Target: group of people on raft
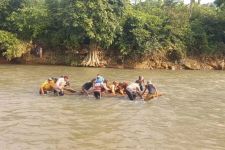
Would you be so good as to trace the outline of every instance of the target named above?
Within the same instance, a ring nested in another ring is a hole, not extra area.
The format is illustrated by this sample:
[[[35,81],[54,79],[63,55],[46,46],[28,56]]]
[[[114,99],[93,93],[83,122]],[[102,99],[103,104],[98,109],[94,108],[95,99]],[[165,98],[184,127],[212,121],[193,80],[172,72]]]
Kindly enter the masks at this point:
[[[122,95],[127,95],[130,100],[135,100],[138,95],[141,99],[147,100],[150,100],[155,97],[162,96],[158,92],[156,88],[152,83],[151,81],[147,81],[145,84],[144,78],[143,76],[139,76],[137,80],[134,82],[116,82],[118,81],[109,82],[108,80],[104,79],[104,77],[98,74],[95,78],[88,82],[84,83],[82,87],[81,88],[80,94],[83,94],[89,96],[89,94],[93,94],[96,99],[101,99],[102,96],[106,95],[115,96],[119,95],[124,96]],[[71,88],[70,85],[68,76],[62,76],[58,78],[50,78],[43,83],[40,88],[39,92],[41,95],[46,94],[49,92],[54,92],[55,95],[63,96],[66,90],[67,91],[74,93],[78,91]]]

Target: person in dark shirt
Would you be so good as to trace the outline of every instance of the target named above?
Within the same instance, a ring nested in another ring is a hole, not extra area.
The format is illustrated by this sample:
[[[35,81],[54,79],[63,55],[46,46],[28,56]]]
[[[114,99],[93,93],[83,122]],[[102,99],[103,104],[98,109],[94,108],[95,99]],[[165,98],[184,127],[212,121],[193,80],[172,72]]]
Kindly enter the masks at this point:
[[[90,90],[93,86],[93,82],[94,84],[95,79],[93,79],[89,82],[85,82],[87,83],[83,84],[82,88],[82,92],[86,94],[88,97],[88,90]]]
[[[147,89],[148,92],[144,99],[145,100],[150,100],[154,98],[155,97],[159,96],[158,92],[156,88],[152,83],[151,81],[147,81],[147,85],[146,83],[145,88],[142,95],[144,95],[144,94]]]

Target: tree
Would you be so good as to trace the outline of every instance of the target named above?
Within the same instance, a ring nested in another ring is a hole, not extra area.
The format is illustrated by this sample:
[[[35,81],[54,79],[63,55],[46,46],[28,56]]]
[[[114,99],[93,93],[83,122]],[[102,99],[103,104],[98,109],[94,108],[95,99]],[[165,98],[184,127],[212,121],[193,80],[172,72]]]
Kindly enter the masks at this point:
[[[220,11],[219,11],[214,7],[199,6],[195,6],[193,9],[193,13],[191,19],[190,17],[191,34],[189,35],[190,39],[189,44],[188,42],[189,48],[189,52],[190,52],[196,55],[205,55],[205,54],[209,55],[220,54],[224,54],[225,44],[225,33],[224,35],[225,27],[225,18],[224,14]]]
[[[10,31],[14,28],[11,27],[11,24],[7,19],[11,14],[13,12],[20,8],[21,8],[22,4],[24,0],[1,0],[0,3],[0,29],[4,29],[5,30]]]
[[[128,14],[127,15],[124,22],[123,27],[122,33],[117,40],[117,45],[120,50],[120,53],[124,56],[134,59],[149,52],[153,52],[154,50],[158,48],[159,44],[158,34],[160,29],[162,25],[162,20],[157,16],[152,14],[150,15],[146,13],[142,12],[138,10],[132,10],[132,12]]]
[[[215,6],[222,8],[220,9],[224,9],[225,7],[225,1],[223,0],[215,0],[215,2],[213,2],[217,5]]]
[[[10,60],[17,57],[21,57],[22,55],[23,54],[27,52],[27,48],[29,45],[25,43],[20,40],[14,35],[11,33],[4,31],[0,30],[0,51],[1,55],[6,57],[8,61],[9,60]]]
[[[112,44],[113,40],[115,36],[115,32],[118,27],[121,14],[123,9],[126,2],[125,0],[98,0],[92,1],[76,0],[67,1],[63,2],[64,4],[64,9],[62,14],[63,18],[63,26],[69,30],[68,34],[68,38],[75,40],[72,42],[78,42],[82,43],[83,40],[89,41],[89,52],[87,56],[82,63],[83,66],[99,66],[100,62],[98,56],[98,51],[99,47],[107,47]]]
[[[8,19],[14,27],[14,32],[17,32],[20,36],[22,38],[26,40],[30,40],[37,39],[40,35],[44,33],[49,24],[48,11],[44,1],[43,0],[31,1],[28,0],[23,3],[22,2],[22,7],[12,12],[8,18]]]

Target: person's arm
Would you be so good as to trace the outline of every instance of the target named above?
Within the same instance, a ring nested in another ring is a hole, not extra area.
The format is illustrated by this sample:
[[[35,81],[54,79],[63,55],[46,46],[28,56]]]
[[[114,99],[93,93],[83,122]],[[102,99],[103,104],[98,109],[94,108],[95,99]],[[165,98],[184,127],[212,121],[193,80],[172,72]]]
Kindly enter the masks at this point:
[[[84,93],[85,94],[88,96],[89,96],[88,91],[84,88],[82,88],[82,90]]]
[[[107,91],[111,89],[107,88],[106,84],[102,84],[102,87]]]
[[[145,88],[142,94],[143,96],[145,92],[146,92],[147,88],[145,85]]]
[[[117,88],[118,93],[122,95],[124,95],[123,91],[123,87],[120,85],[118,85]]]
[[[113,95],[117,95],[115,93],[115,85],[112,85],[112,89],[111,90]]]
[[[143,98],[140,88],[138,87],[137,89],[136,87],[137,93],[140,97],[142,99]]]
[[[70,82],[68,81],[66,81],[65,87],[70,87]]]
[[[123,89],[119,89],[119,93],[122,95],[124,95],[124,90]]]
[[[44,95],[44,92],[43,87],[40,87],[40,95]]]
[[[45,82],[41,84],[40,89],[40,94],[43,95],[44,94],[44,90]]]
[[[142,100],[143,98],[143,97],[140,91],[138,92],[137,93]]]

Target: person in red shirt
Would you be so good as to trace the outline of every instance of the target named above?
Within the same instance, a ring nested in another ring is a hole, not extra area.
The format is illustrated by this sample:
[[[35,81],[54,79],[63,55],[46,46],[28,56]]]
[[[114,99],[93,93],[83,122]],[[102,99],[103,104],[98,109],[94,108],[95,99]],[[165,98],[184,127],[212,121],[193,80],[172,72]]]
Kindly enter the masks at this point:
[[[101,94],[102,96],[101,91],[103,87],[101,83],[94,83],[93,89],[94,97],[97,99],[101,99]]]

